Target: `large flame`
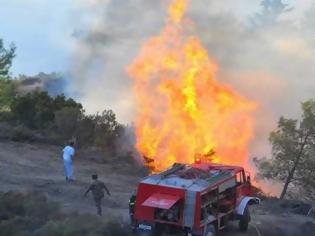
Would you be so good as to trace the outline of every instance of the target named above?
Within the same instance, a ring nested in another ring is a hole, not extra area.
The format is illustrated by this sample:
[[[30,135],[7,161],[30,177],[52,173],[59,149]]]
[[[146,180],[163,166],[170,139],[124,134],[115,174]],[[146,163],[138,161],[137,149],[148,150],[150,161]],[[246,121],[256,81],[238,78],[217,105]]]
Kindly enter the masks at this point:
[[[138,110],[135,124],[136,128],[137,146],[138,151],[148,159],[155,160],[149,165],[158,170],[163,170],[175,162],[192,163],[198,155],[211,157],[211,161],[229,164],[246,164],[248,157],[248,145],[253,133],[253,121],[251,113],[255,109],[256,105],[240,95],[227,85],[218,82],[215,78],[217,66],[210,58],[197,37],[193,36],[187,36],[184,29],[186,22],[183,16],[187,7],[187,0],[173,0],[168,9],[168,15],[165,26],[160,35],[149,39],[143,46],[139,55],[128,68],[128,73],[134,80],[134,87]]]

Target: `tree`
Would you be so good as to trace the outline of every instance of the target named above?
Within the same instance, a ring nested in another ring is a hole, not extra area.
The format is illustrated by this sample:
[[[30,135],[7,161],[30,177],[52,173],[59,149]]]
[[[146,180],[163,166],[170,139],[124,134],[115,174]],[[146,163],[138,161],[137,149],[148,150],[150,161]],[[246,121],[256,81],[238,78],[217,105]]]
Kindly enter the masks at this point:
[[[117,122],[115,113],[111,110],[105,110],[100,114],[96,114],[93,118],[93,119],[95,123],[95,143],[96,145],[104,148],[108,148],[114,150],[114,145],[117,135],[118,135],[119,123]]]
[[[56,127],[62,138],[62,141],[66,141],[69,140],[74,137],[79,126],[79,122],[80,122],[83,116],[81,109],[76,107],[64,107],[59,110],[55,112],[55,123]]]
[[[56,112],[55,113],[55,125],[59,133],[62,134],[61,137],[63,141],[69,140],[71,138],[75,138],[77,142],[80,147],[84,147],[93,145],[107,151],[113,155],[115,151],[115,144],[118,138],[122,135],[124,131],[124,127],[117,122],[115,113],[111,110],[105,110],[101,113],[97,113],[94,115],[86,115],[83,110],[78,107],[69,107],[65,106]]]
[[[275,24],[280,16],[283,14],[292,10],[291,8],[288,8],[288,4],[283,3],[282,0],[262,0],[261,4],[262,8],[263,8],[261,13],[256,13],[254,17],[251,18],[252,24],[255,26],[271,26]]]
[[[13,99],[11,106],[11,111],[16,120],[24,124],[30,128],[44,128],[48,125],[53,123],[55,118],[55,112],[60,110],[66,107],[71,108],[75,108],[79,110],[83,107],[81,104],[75,102],[72,98],[67,99],[64,95],[60,95],[54,98],[49,96],[48,92],[33,92],[27,94],[23,96],[18,96]]]
[[[11,66],[13,58],[15,57],[15,47],[13,44],[9,49],[5,49],[3,44],[3,40],[1,38],[0,41],[0,119],[2,119],[3,114],[8,113],[9,111],[10,104],[15,94],[15,90],[13,81],[8,80],[9,76],[9,70]]]
[[[5,79],[7,79],[9,75],[9,70],[12,64],[12,61],[15,56],[15,46],[12,44],[9,49],[5,49],[4,46],[3,41],[4,40],[0,39],[0,80]]]
[[[65,107],[69,107],[81,109],[83,108],[81,104],[79,103],[78,103],[71,98],[65,98],[67,97],[63,94],[62,94],[55,97],[52,102],[53,104],[53,109],[57,111]]]
[[[15,86],[13,81],[11,80],[0,80],[0,113],[3,112],[8,112],[10,107],[10,105],[15,95]]]
[[[16,119],[30,128],[41,128],[49,122],[53,121],[54,117],[54,112],[52,108],[52,100],[49,96],[47,92],[36,92],[32,93],[29,93],[24,96],[15,97],[11,105],[11,110],[13,114]]]
[[[298,186],[310,191],[315,190],[315,108],[315,100],[310,100],[302,103],[302,116],[300,120],[280,118],[277,129],[271,133],[269,139],[272,145],[272,155],[271,159],[256,159],[254,160],[259,170],[258,177],[279,181],[284,183],[280,198],[283,199],[287,192],[289,186]]]

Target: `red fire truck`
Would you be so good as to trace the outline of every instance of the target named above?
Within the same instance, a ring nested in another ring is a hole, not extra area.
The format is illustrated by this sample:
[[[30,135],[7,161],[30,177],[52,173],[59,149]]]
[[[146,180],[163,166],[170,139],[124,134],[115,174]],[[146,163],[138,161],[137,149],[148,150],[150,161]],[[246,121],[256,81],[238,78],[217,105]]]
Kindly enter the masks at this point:
[[[247,175],[242,167],[208,163],[196,163],[191,165],[183,164],[175,164],[166,171],[146,177],[139,183],[135,199],[132,222],[137,235],[150,235],[176,234],[190,236],[215,236],[217,231],[226,227],[228,221],[233,220],[239,220],[239,229],[246,232],[250,218],[250,214],[247,206],[253,204],[257,204],[261,201],[253,195],[249,175]]]

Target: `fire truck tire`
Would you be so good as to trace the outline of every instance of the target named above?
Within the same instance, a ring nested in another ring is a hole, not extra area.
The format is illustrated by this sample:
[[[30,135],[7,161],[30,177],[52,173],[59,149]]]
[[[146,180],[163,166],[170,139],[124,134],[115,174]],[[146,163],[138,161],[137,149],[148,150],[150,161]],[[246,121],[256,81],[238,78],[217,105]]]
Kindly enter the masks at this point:
[[[213,224],[209,224],[207,227],[206,231],[205,232],[204,236],[216,236],[216,230],[214,225]]]
[[[242,232],[246,232],[248,230],[248,226],[250,221],[250,213],[248,207],[246,207],[244,211],[244,213],[241,217],[239,223],[239,230]]]

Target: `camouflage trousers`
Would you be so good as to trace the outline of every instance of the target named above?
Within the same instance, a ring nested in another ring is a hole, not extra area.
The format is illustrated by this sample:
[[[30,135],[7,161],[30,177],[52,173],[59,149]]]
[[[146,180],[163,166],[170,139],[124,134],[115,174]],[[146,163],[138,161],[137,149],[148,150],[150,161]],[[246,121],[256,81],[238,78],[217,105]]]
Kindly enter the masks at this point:
[[[101,204],[102,206],[102,201],[103,197],[94,197],[95,204],[97,209],[97,214],[101,216],[102,214],[102,208]]]

